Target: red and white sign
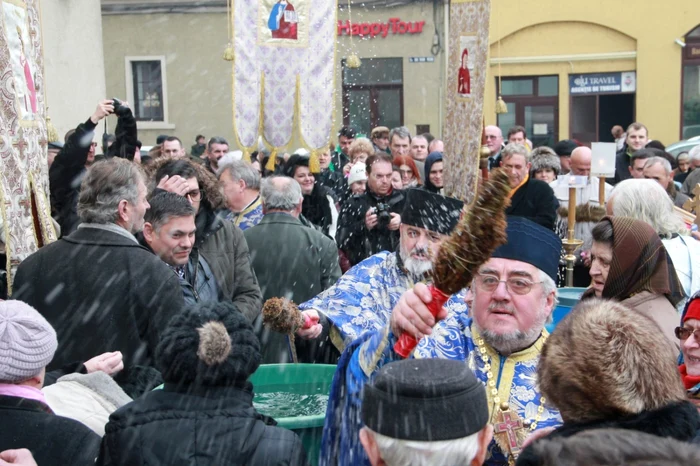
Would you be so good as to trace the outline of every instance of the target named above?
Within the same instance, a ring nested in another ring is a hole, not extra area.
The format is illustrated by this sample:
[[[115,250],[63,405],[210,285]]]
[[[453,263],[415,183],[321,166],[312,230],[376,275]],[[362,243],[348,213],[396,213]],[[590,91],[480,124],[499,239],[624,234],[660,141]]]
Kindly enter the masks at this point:
[[[338,19],[337,26],[337,36],[348,35],[373,38],[378,37],[386,38],[391,33],[392,35],[419,34],[423,32],[425,21],[405,22],[398,18],[391,18],[385,23],[381,22],[365,23],[352,23],[348,20],[344,21]]]

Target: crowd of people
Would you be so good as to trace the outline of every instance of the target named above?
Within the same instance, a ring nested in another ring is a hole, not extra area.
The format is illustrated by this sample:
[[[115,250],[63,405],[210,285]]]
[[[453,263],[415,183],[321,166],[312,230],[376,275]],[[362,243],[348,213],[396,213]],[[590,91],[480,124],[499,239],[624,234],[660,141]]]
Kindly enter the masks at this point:
[[[475,272],[471,286],[450,296],[436,316],[430,312],[432,271],[439,249],[469,207],[444,194],[444,143],[430,134],[412,135],[406,127],[375,127],[366,138],[347,126],[338,131],[338,143],[318,152],[319,174],[308,150],[282,154],[232,152],[226,138],[197,136],[189,154],[178,137],[164,134],[147,154],[143,151],[129,104],[105,99],[85,122],[49,147],[51,206],[60,239],[29,256],[18,266],[9,298],[0,306],[0,465],[305,464],[318,453],[322,465],[452,465],[647,464],[699,464],[700,428],[700,244],[680,213],[700,179],[700,146],[675,158],[638,123],[612,130],[619,143],[615,179],[604,181],[591,175],[592,150],[573,139],[534,149],[523,126],[512,127],[505,138],[496,125],[484,128],[489,170],[505,170],[510,184],[506,239]],[[338,364],[328,402],[321,452],[306,452],[299,437],[255,410],[250,377],[260,364],[293,362]],[[577,189],[575,236],[583,241],[574,270],[575,285],[586,288],[579,305],[549,335],[548,329],[563,281],[562,239],[566,237],[569,188],[559,185],[559,175],[586,176],[586,185]],[[262,306],[269,298],[286,298],[297,304],[307,324],[290,336],[263,326]],[[95,128],[112,114],[118,118],[114,137],[102,137],[103,153],[96,155]],[[420,340],[409,359],[400,358],[393,346],[404,333]]]

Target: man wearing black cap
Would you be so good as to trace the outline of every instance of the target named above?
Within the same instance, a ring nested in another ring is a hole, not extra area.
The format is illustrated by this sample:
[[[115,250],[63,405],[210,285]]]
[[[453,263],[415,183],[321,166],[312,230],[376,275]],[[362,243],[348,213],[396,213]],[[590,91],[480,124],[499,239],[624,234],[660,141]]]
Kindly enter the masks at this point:
[[[368,331],[381,329],[389,322],[390,313],[404,292],[418,282],[427,280],[432,268],[432,260],[436,255],[440,245],[457,223],[463,205],[461,201],[418,189],[406,190],[406,201],[402,216],[398,251],[383,251],[366,259],[346,273],[336,284],[309,301],[299,306],[314,322],[319,322],[326,329],[330,328],[332,341],[341,352],[345,345]],[[447,305],[456,312],[467,310],[461,293],[452,297]],[[303,338],[315,337],[314,328],[297,333]]]
[[[385,465],[417,466],[426,464],[435,465],[460,465],[480,466],[484,461],[494,428],[488,423],[488,404],[484,386],[464,364],[458,361],[435,359],[398,361],[388,364],[379,370],[373,384],[365,386],[361,418],[364,425],[360,432],[359,437],[372,466]]]
[[[570,140],[562,140],[555,144],[553,148],[555,152],[559,157],[561,166],[560,174],[562,175],[569,174],[570,170],[570,161],[572,152],[579,146],[574,140],[568,139]]]
[[[495,250],[490,260],[480,267],[472,282],[470,312],[455,313],[447,306],[434,318],[426,306],[432,299],[430,290],[420,283],[403,294],[391,313],[390,324],[381,330],[366,334],[348,346],[339,363],[328,407],[321,456],[321,464],[370,464],[359,444],[361,396],[366,384],[383,365],[399,358],[392,348],[404,331],[421,338],[412,356],[418,359],[440,358],[466,362],[467,366],[486,387],[489,407],[489,423],[494,426],[494,441],[489,447],[485,466],[503,466],[513,464],[522,447],[523,440],[536,429],[561,425],[560,413],[546,405],[537,385],[536,374],[539,356],[548,334],[544,327],[557,303],[556,276],[562,242],[555,233],[524,218],[508,216],[507,243]]]

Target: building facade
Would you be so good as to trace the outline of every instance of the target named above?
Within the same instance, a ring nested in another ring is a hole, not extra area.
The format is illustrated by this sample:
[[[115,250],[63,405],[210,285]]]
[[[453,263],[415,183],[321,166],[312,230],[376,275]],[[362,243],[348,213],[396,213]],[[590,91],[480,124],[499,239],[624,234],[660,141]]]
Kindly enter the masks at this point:
[[[536,146],[571,137],[585,142],[610,141],[610,127],[640,121],[649,127],[650,137],[668,144],[700,133],[700,3],[683,0],[644,3],[622,0],[613,5],[602,0],[583,2],[552,0],[527,1],[493,0],[490,30],[490,73],[486,83],[485,124],[498,124],[504,131],[516,124],[524,126]],[[174,134],[191,145],[196,134],[219,135],[232,139],[231,64],[221,59],[227,40],[226,1],[197,1],[174,0],[169,2],[101,0],[107,95],[123,96],[136,103],[141,137],[145,145],[153,144],[158,134]],[[335,129],[347,123],[365,134],[374,126],[407,125],[412,132],[441,135],[445,104],[445,31],[449,25],[443,0],[425,1],[374,1],[341,3],[337,17]],[[495,107],[499,87],[510,112],[496,116]],[[345,59],[354,53],[363,61],[359,69],[346,68]]]

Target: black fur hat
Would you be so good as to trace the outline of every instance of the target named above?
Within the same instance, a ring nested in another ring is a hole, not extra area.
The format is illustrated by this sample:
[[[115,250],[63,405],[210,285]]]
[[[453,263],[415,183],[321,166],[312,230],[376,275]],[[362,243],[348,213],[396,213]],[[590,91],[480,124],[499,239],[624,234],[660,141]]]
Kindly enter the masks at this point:
[[[217,386],[245,386],[247,380],[255,371],[261,363],[260,345],[251,325],[232,303],[218,303],[210,302],[191,306],[171,320],[164,332],[156,351],[156,363],[166,383],[212,387]]]

